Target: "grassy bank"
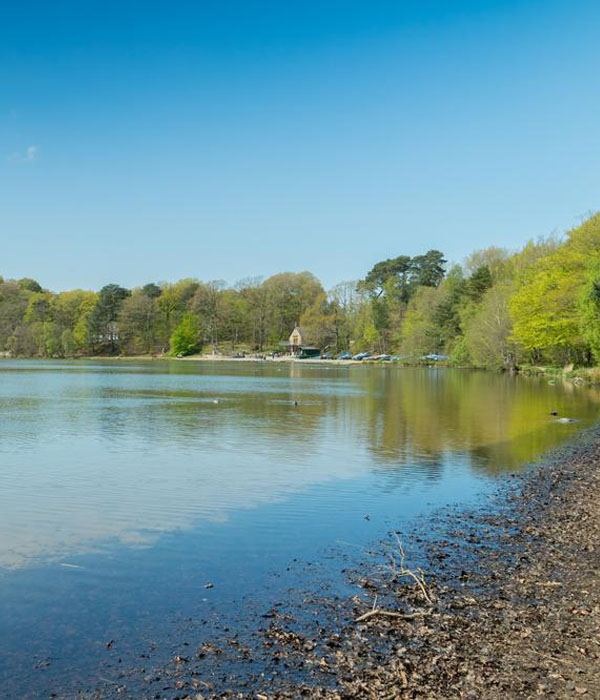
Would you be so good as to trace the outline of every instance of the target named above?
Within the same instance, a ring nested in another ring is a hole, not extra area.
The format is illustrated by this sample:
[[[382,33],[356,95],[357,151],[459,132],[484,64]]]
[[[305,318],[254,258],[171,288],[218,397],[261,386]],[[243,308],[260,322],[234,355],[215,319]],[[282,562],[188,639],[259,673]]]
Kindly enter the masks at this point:
[[[547,377],[551,380],[565,380],[572,381],[576,383],[596,384],[600,384],[600,367],[585,367],[575,368],[572,366],[564,367],[548,366],[539,366],[528,365],[520,367],[519,372],[528,376],[540,376]]]

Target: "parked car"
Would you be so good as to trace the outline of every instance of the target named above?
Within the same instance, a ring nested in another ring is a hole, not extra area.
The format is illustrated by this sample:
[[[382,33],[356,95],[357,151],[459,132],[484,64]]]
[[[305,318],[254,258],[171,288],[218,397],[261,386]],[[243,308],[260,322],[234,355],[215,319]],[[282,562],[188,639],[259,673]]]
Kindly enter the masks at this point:
[[[321,358],[322,359],[327,360],[334,359],[334,358],[333,354],[329,353],[324,353],[320,356]]]
[[[343,352],[345,353],[341,353],[338,357],[338,359],[343,360],[347,360],[352,359],[352,354],[347,352]]]
[[[359,353],[355,355],[354,355],[352,359],[357,360],[362,360],[367,359],[371,357],[371,354],[368,352],[362,352],[364,353]]]

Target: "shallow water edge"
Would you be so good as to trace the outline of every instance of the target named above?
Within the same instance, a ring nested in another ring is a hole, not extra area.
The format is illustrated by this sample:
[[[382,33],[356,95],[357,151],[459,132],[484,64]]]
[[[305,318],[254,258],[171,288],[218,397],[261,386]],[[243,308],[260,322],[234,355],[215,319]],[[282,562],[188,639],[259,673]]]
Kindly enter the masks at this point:
[[[309,697],[337,700],[344,698],[497,698],[598,696],[600,647],[596,644],[600,613],[598,575],[600,560],[597,504],[600,493],[600,425],[586,430],[520,475],[502,477],[491,499],[475,508],[445,508],[376,544],[345,571],[353,590],[346,596],[328,596],[326,591],[293,590],[279,605],[256,614],[255,629],[230,629],[195,649],[191,643],[179,646],[168,664],[143,670],[114,667],[107,682],[84,692],[84,697],[204,698]],[[393,577],[389,564],[390,552],[397,548],[396,535],[401,538],[410,567],[424,569],[428,601],[410,576]],[[375,609],[383,612],[356,621]]]

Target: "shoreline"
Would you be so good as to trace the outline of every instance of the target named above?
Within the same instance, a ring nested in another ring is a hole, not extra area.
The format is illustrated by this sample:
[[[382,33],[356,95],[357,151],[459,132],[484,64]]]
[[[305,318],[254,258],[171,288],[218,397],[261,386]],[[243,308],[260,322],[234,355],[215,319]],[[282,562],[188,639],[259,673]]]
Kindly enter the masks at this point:
[[[53,358],[49,357],[0,357],[0,361],[17,361],[21,360],[46,361],[98,361],[121,362],[204,362],[269,363],[291,363],[345,366],[367,364],[374,365],[379,364],[399,366],[405,366],[399,363],[388,362],[384,363],[373,362],[369,363],[358,360],[320,359],[299,359],[288,356],[276,357],[237,357],[222,355],[194,355],[182,357],[173,357],[166,355],[91,355],[85,356]]]
[[[493,490],[493,501],[474,508],[445,508],[401,535],[407,555],[403,562],[395,534],[375,545],[346,573],[355,595],[308,597],[303,591],[259,616],[249,638],[242,640],[235,628],[213,643],[205,641],[200,647],[182,646],[167,664],[140,672],[116,667],[114,679],[82,697],[91,698],[153,697],[204,700],[223,698],[264,698],[279,700],[303,697],[331,700],[362,698],[369,700],[479,698],[600,697],[600,525],[598,515],[600,495],[600,423],[517,474],[505,474]]]
[[[131,362],[148,362],[223,363],[227,362],[238,363],[268,363],[348,367],[353,366],[386,367],[394,367],[406,369],[444,369],[508,373],[522,377],[546,379],[551,383],[558,381],[569,382],[576,385],[596,386],[600,385],[600,367],[583,367],[575,369],[568,369],[559,367],[525,366],[516,370],[500,370],[481,367],[457,366],[445,363],[425,364],[396,361],[309,358],[301,359],[289,356],[273,357],[266,356],[262,357],[251,356],[239,357],[224,355],[193,355],[182,357],[172,357],[168,355],[92,355],[86,356],[51,358],[53,357],[14,357],[0,356],[0,361],[58,361],[63,362],[84,361]]]

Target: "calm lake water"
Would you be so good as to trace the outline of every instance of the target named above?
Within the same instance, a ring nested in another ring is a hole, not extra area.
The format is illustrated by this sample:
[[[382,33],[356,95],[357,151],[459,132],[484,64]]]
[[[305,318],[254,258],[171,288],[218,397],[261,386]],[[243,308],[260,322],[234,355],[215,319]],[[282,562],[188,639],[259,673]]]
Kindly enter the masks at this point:
[[[107,640],[118,640],[124,653],[135,653],[143,643],[175,635],[177,620],[200,617],[277,594],[273,576],[295,560],[316,561],[344,547],[362,548],[399,524],[447,503],[465,503],[485,493],[499,473],[519,469],[597,419],[600,396],[596,390],[542,380],[471,371],[358,366],[332,367],[295,363],[28,361],[1,361],[0,368],[0,684],[10,697],[38,697],[69,682],[97,683]],[[578,420],[573,424],[558,424],[548,415],[552,409]]]

